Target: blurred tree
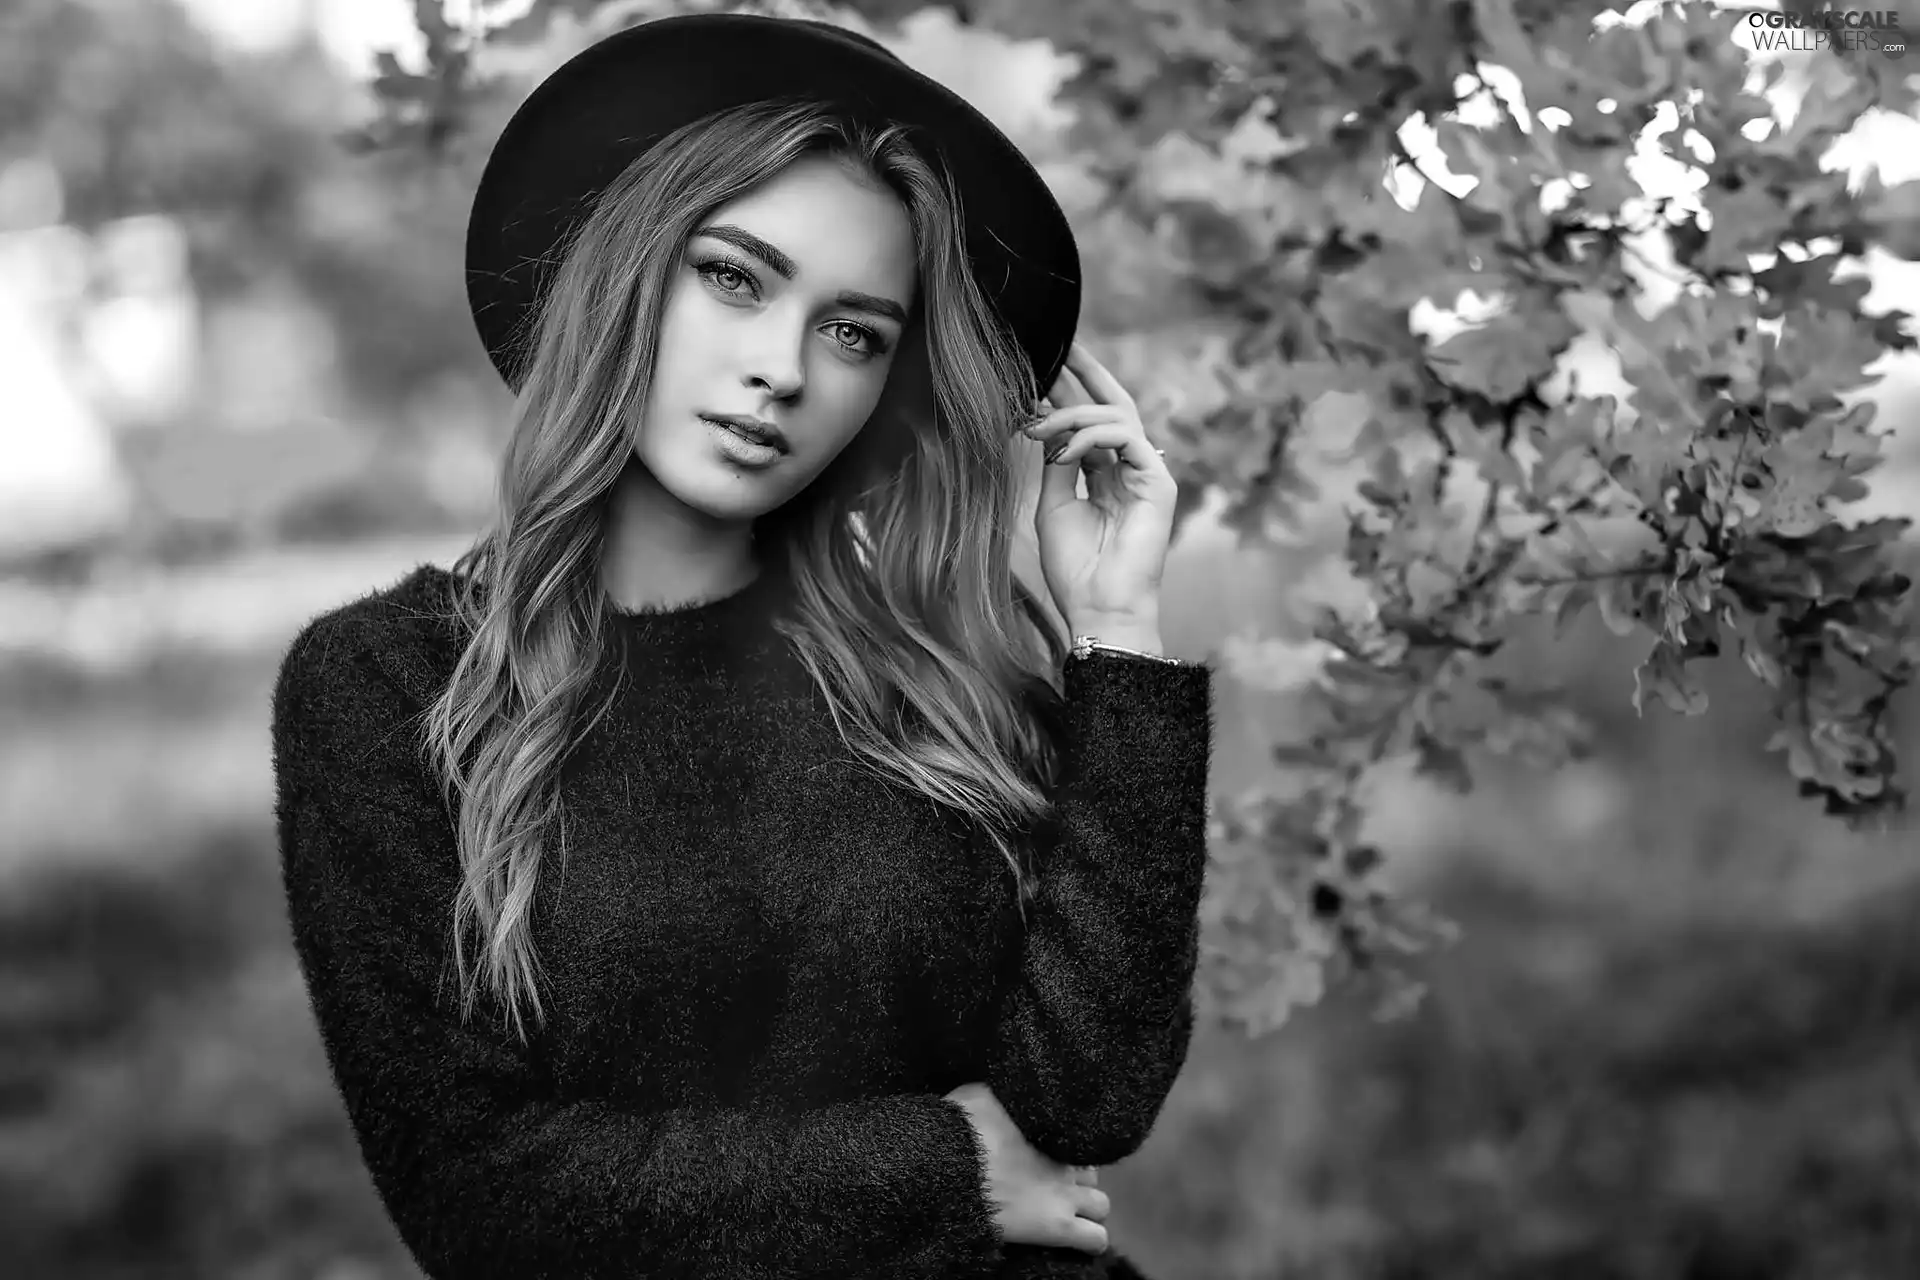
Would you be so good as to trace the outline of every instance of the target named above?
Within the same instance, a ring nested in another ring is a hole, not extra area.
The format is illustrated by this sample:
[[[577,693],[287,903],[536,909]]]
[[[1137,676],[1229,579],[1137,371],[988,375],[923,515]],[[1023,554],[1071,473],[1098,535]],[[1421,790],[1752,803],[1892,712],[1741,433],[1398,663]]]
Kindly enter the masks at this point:
[[[1382,854],[1362,836],[1369,784],[1384,763],[1410,757],[1426,775],[1465,789],[1475,752],[1517,753],[1552,765],[1582,750],[1582,728],[1549,690],[1515,687],[1488,664],[1525,617],[1597,613],[1614,631],[1646,638],[1631,700],[1697,715],[1707,705],[1697,663],[1736,646],[1777,712],[1773,744],[1802,791],[1849,821],[1880,820],[1902,806],[1888,706],[1920,657],[1897,547],[1906,519],[1849,523],[1832,507],[1862,496],[1881,451],[1864,367],[1888,350],[1913,348],[1903,314],[1864,315],[1865,283],[1835,273],[1871,245],[1911,255],[1915,184],[1854,190],[1820,158],[1869,108],[1912,109],[1902,64],[1876,53],[1826,54],[1796,115],[1782,124],[1762,95],[1782,69],[1753,67],[1732,35],[1743,14],[1703,4],[1648,5],[1645,23],[1596,23],[1602,0],[1309,0],[1295,4],[1203,0],[950,0],[957,18],[1080,56],[1067,90],[1080,166],[1113,207],[1172,248],[1180,304],[1225,332],[1192,377],[1225,390],[1170,415],[1185,499],[1223,492],[1229,525],[1251,539],[1297,536],[1303,509],[1352,508],[1296,629],[1240,665],[1244,680],[1298,691],[1301,740],[1277,749],[1272,791],[1222,807],[1202,992],[1213,1014],[1259,1033],[1320,994],[1328,965],[1385,978],[1384,1008],[1406,1008],[1419,991],[1395,962],[1452,930],[1384,887]],[[415,0],[429,61],[417,74],[387,63],[377,84],[387,110],[363,137],[371,146],[447,148],[479,103],[497,113],[502,83],[474,73],[475,49],[543,40],[559,17],[611,26],[687,10],[754,9],[889,26],[924,7],[918,0],[859,0],[848,8],[685,1],[543,0],[514,21],[459,30],[432,0]],[[1644,130],[1669,119],[1661,150],[1706,178],[1698,200],[1649,197],[1627,165]],[[1431,124],[1448,169],[1475,184],[1460,197],[1419,181],[1401,127],[1415,114]],[[1582,337],[1612,351],[1627,395],[1578,393],[1562,362]],[[1415,322],[1421,310],[1466,298],[1481,303],[1479,321],[1437,340]],[[1648,306],[1647,273],[1668,274],[1667,304]],[[1493,66],[1517,81],[1522,102],[1498,91]]]
[[[284,281],[315,300],[335,322],[346,378],[374,406],[394,404],[448,370],[492,378],[472,333],[459,283],[460,240],[472,180],[457,172],[423,168],[396,154],[365,162],[341,151],[334,137],[364,113],[369,95],[310,40],[274,54],[243,56],[216,47],[172,0],[0,0],[0,156],[39,156],[51,162],[61,178],[64,220],[87,231],[131,214],[162,213],[182,226],[196,292],[211,303]]]

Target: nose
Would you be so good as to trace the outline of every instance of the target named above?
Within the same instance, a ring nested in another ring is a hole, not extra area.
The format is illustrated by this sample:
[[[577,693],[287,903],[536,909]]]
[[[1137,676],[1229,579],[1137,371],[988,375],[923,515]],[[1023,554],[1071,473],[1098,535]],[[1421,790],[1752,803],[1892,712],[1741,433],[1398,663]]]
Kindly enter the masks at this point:
[[[774,314],[767,314],[762,324],[758,325],[745,355],[745,383],[777,399],[789,400],[798,395],[804,385],[804,368],[803,355],[805,334],[791,332],[793,326],[781,323]]]

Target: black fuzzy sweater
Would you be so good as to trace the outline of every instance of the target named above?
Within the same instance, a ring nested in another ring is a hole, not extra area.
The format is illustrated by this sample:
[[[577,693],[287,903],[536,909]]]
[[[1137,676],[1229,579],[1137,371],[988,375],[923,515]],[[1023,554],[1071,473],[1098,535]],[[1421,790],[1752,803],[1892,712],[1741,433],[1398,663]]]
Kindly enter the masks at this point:
[[[459,875],[450,817],[419,748],[418,712],[448,678],[465,638],[447,618],[449,572],[424,563],[398,582],[309,621],[286,654],[272,697],[277,832],[292,936],[335,1083],[380,1200],[418,1264],[434,1280],[910,1280],[1137,1275],[1120,1255],[1002,1243],[984,1189],[982,1152],[963,1109],[940,1095],[968,1081],[986,1081],[1035,1148],[1067,1164],[1112,1164],[1140,1148],[1183,1065],[1190,1039],[1212,726],[1211,669],[1096,656],[1066,666],[1065,775],[1035,862],[1040,888],[1023,929],[1004,859],[942,807],[854,763],[810,679],[769,621],[790,587],[770,573],[730,597],[659,612],[612,614],[602,680],[618,681],[620,701],[563,769],[567,856],[543,866],[534,924],[549,1021],[523,1049],[486,1007],[462,1026],[451,971],[451,906]]]

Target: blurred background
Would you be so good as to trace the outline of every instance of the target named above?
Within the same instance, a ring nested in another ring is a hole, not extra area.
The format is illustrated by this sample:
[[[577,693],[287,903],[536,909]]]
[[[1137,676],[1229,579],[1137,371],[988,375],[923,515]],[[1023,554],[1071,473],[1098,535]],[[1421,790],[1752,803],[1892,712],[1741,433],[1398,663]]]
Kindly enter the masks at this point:
[[[0,877],[0,1243],[17,1280],[398,1280],[415,1274],[372,1195],[329,1082],[285,928],[272,830],[267,694],[284,648],[304,620],[429,562],[448,564],[485,519],[508,403],[470,330],[460,278],[462,231],[478,155],[441,169],[405,153],[354,154],[337,137],[369,118],[373,50],[418,56],[408,0],[0,0]],[[1508,661],[1558,683],[1601,730],[1594,758],[1550,777],[1496,771],[1464,799],[1407,780],[1387,787],[1376,819],[1399,885],[1464,926],[1461,943],[1422,962],[1432,990],[1415,1016],[1384,1024],[1340,990],[1258,1043],[1206,1030],[1147,1149],[1107,1174],[1114,1242],[1157,1278],[1895,1280],[1920,1276],[1920,865],[1913,828],[1852,836],[1793,794],[1738,660],[1712,680],[1714,711],[1697,721],[1631,711],[1633,649],[1595,623],[1585,633],[1527,636]],[[972,99],[1028,145],[1077,218],[1092,263],[1085,337],[1150,406],[1178,398],[1186,331],[1154,328],[1152,269],[1082,202],[1052,97],[1061,66],[1045,46],[1012,46],[929,13],[909,22],[895,48]],[[1169,647],[1195,657],[1257,634],[1293,581],[1284,552],[1241,547],[1204,513],[1182,532],[1166,582]],[[1888,359],[1875,397],[1901,432],[1869,506],[1920,511],[1919,379],[1913,361]],[[1215,786],[1237,792],[1261,780],[1274,703],[1222,688]],[[1920,120],[1865,120],[1831,163],[1915,177]],[[1913,264],[1870,259],[1871,306],[1920,309]],[[526,69],[555,65],[591,34],[562,22]],[[1904,718],[1908,767],[1920,748],[1910,701]]]

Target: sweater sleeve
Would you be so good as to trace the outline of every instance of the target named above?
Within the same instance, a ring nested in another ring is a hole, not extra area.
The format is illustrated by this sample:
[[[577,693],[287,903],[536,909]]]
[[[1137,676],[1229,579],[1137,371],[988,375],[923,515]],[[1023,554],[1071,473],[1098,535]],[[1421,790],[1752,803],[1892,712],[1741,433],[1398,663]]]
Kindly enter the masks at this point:
[[[1068,662],[1065,669],[1065,759],[1057,802],[1057,837],[1041,856],[1018,973],[1001,998],[989,1050],[986,1082],[1030,1143],[1049,1157],[1071,1164],[1110,1165],[1142,1146],[1186,1059],[1193,1023],[1192,984],[1198,957],[1198,915],[1207,859],[1208,784],[1213,726],[1211,667],[1203,664],[1167,664],[1098,657]]]
[[[962,1107],[936,1094],[903,1094],[791,1113],[684,1105],[651,1109],[554,1095],[532,1055],[488,1016],[463,1024],[439,980],[451,972],[451,901],[457,878],[451,821],[417,744],[418,709],[360,637],[374,628],[319,619],[302,631],[280,668],[271,702],[277,833],[291,932],[330,1070],[379,1199],[417,1263],[433,1280],[823,1280],[827,1277],[967,1277],[991,1275],[1002,1255],[978,1141]]]

